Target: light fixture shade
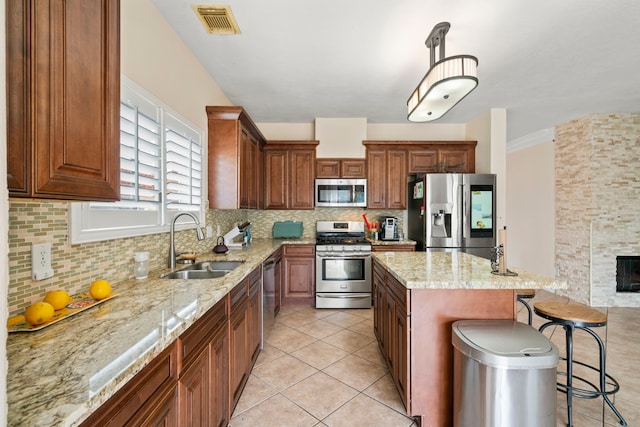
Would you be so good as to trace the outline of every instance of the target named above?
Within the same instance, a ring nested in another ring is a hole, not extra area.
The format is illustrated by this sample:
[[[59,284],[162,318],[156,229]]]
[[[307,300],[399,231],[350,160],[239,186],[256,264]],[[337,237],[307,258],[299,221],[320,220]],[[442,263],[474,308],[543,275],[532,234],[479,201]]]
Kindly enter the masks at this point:
[[[478,83],[477,74],[478,61],[476,57],[468,55],[459,55],[440,60],[431,67],[412,94],[407,102],[408,110],[408,120],[414,122],[425,122],[439,119],[467,95],[474,90]]]

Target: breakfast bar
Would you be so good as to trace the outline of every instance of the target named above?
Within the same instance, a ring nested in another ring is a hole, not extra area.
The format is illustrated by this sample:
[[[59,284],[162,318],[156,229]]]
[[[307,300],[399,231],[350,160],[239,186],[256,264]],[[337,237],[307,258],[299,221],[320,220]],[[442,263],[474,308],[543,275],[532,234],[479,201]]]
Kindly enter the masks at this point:
[[[375,254],[373,268],[374,328],[379,345],[405,407],[407,415],[420,418],[423,426],[448,426],[453,418],[453,350],[451,344],[451,326],[454,321],[466,319],[516,319],[515,292],[519,289],[542,289],[549,290],[566,288],[565,282],[510,268],[516,275],[505,276],[492,274],[489,260],[459,252],[416,252],[402,253],[388,252]]]

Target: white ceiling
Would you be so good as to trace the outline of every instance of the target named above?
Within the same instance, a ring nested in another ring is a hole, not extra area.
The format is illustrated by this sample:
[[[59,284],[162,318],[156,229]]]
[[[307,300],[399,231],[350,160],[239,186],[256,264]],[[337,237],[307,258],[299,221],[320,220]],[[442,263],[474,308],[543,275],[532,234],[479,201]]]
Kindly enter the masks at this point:
[[[640,1],[634,0],[410,0],[234,0],[195,3],[185,0],[151,0],[208,71],[233,103],[244,107],[256,122],[312,123],[315,118],[364,117],[371,123],[407,123],[406,100],[429,67],[429,52],[423,43],[434,25],[442,21],[451,22],[451,28],[446,37],[446,56],[468,54],[478,57],[478,87],[440,120],[432,123],[466,123],[491,108],[504,108],[507,112],[507,140],[511,141],[591,113],[640,112]],[[190,4],[229,4],[242,32],[238,35],[211,35],[206,33]]]

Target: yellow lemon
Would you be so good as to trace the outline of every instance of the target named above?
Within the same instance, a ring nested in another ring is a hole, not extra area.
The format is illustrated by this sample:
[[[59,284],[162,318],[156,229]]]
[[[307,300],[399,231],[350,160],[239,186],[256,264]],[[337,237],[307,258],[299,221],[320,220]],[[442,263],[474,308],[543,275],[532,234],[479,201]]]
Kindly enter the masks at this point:
[[[37,302],[29,306],[25,311],[25,317],[28,322],[33,325],[39,325],[44,323],[52,319],[54,315],[54,309],[52,305],[46,302]]]
[[[17,315],[9,317],[7,321],[7,326],[10,327],[23,322],[26,320],[24,315],[20,314],[22,315]]]
[[[90,293],[91,297],[97,300],[101,300],[106,298],[110,296],[111,292],[111,287],[109,282],[100,278],[99,280],[94,281],[91,285],[90,289]]]
[[[43,301],[48,303],[53,306],[54,310],[59,310],[63,308],[70,302],[71,298],[69,294],[64,290],[55,290],[47,293]]]

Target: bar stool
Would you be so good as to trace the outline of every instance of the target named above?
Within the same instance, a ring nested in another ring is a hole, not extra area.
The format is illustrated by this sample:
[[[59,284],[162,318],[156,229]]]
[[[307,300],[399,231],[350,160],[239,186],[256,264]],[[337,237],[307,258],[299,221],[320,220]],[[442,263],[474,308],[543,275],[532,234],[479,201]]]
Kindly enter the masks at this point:
[[[626,422],[609,397],[619,391],[619,383],[605,371],[605,350],[603,340],[589,328],[605,326],[607,322],[607,315],[590,307],[571,303],[547,302],[534,303],[534,310],[536,314],[550,321],[539,327],[540,332],[552,325],[558,325],[563,327],[565,331],[566,349],[566,358],[560,358],[566,361],[566,372],[558,372],[559,375],[566,375],[566,384],[557,383],[557,389],[567,395],[568,427],[573,427],[572,412],[572,397],[592,399],[602,396],[604,400],[616,415],[621,425],[628,426]],[[599,348],[599,366],[596,367],[573,359],[573,332],[576,329],[584,330],[597,341]],[[599,376],[599,385],[594,384],[586,379],[573,375],[573,363],[586,367],[597,372]],[[586,384],[593,389],[584,389],[573,386],[574,379]]]
[[[537,292],[533,289],[517,289],[516,292],[516,300],[523,304],[528,313],[528,325],[531,326],[532,324],[532,310],[529,304],[524,300],[533,298]]]

